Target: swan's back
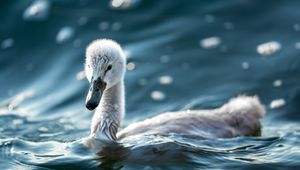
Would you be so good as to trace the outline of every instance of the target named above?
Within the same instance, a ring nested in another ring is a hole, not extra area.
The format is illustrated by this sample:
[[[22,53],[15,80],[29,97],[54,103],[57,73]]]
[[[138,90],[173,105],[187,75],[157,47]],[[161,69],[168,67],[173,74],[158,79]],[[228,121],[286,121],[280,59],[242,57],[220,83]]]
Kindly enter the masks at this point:
[[[260,102],[257,97],[240,96],[231,100],[218,109],[208,110],[193,110],[174,112],[170,112],[164,113],[152,118],[136,123],[132,124],[120,131],[117,135],[120,140],[129,136],[140,135],[162,135],[179,134],[201,139],[214,138],[225,138],[239,136],[260,136],[261,130],[260,119],[266,114],[263,106]]]

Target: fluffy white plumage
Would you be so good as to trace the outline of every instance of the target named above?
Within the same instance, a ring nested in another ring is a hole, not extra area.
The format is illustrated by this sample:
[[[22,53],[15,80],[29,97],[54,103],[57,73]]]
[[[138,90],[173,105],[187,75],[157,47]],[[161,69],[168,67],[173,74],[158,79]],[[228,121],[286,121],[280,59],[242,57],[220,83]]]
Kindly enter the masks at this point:
[[[195,110],[172,112],[167,112],[146,120],[132,124],[120,131],[118,131],[124,115],[124,108],[125,104],[124,95],[124,79],[126,60],[124,53],[121,47],[113,40],[94,40],[88,47],[86,53],[86,61],[85,70],[89,81],[91,82],[92,78],[99,77],[104,80],[107,85],[102,97],[100,104],[97,108],[92,121],[91,134],[91,139],[98,139],[110,141],[116,141],[136,135],[167,135],[173,133],[204,139],[209,138],[223,138],[239,136],[255,136],[260,135],[261,128],[260,119],[264,117],[265,113],[264,107],[256,96],[252,97],[246,96],[239,96],[230,100],[230,101],[219,108],[210,110]],[[108,65],[112,65],[112,69],[108,71]]]

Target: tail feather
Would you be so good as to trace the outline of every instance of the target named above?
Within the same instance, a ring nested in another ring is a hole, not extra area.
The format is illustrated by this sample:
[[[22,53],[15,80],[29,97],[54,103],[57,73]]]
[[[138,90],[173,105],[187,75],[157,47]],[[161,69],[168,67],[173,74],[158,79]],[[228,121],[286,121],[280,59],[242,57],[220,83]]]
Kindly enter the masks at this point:
[[[246,96],[242,95],[232,99],[227,103],[221,107],[222,112],[226,112],[230,114],[253,114],[253,116],[259,119],[264,117],[266,113],[264,106],[261,103],[258,97],[256,96]]]

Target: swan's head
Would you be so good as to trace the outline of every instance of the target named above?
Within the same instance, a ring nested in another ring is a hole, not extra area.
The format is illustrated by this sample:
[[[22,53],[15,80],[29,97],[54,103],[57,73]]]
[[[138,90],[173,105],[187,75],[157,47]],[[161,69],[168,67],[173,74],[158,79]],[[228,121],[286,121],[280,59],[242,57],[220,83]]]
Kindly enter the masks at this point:
[[[121,81],[123,81],[124,74],[126,69],[126,61],[124,53],[122,49],[119,44],[112,40],[102,39],[93,41],[87,48],[86,51],[86,55],[85,72],[88,80],[90,84],[90,88],[87,97],[86,101],[86,105],[87,109],[91,110],[95,109],[98,105],[101,99],[101,97],[104,91],[112,87]]]

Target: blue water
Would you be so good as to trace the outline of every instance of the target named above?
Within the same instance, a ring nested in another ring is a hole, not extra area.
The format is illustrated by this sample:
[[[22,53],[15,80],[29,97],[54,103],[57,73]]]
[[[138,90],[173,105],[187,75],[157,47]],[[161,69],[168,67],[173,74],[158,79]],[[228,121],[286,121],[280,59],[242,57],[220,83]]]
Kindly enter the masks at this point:
[[[25,17],[24,11],[35,1],[24,0],[20,1],[2,1],[0,7],[1,24],[0,29],[0,95],[0,169],[157,169],[300,169],[300,116],[299,112],[300,96],[300,46],[300,38],[299,1],[243,0],[219,1],[155,1],[137,0],[126,6],[113,8],[110,1],[83,0],[73,1],[49,0],[48,9],[34,16]],[[95,158],[91,152],[80,145],[80,141],[89,134],[90,123],[93,112],[87,111],[84,105],[85,96],[88,90],[87,80],[79,80],[76,75],[83,70],[85,48],[95,38],[110,38],[118,41],[129,54],[128,62],[135,65],[134,69],[126,72],[126,116],[122,126],[156,115],[162,112],[189,109],[206,109],[220,106],[231,98],[240,94],[258,95],[267,108],[267,115],[262,122],[262,137],[240,137],[229,139],[203,140],[193,140],[180,136],[163,137],[157,136],[149,136],[129,141],[125,144],[125,148],[137,152],[146,148],[157,148],[145,154],[144,160],[154,152],[159,152],[154,161],[134,162]],[[281,43],[281,49],[268,56],[261,55],[256,51],[259,44],[274,41]],[[200,47],[199,42],[207,37],[218,37],[221,41],[219,45],[208,49]],[[271,109],[269,105],[274,99],[285,99],[285,105],[277,109]],[[159,84],[158,77],[167,75],[173,77],[173,82],[168,85]],[[157,101],[151,98],[152,91],[162,91],[166,98]],[[57,34],[63,28],[67,28],[67,35],[62,35],[63,40],[57,40]],[[279,88],[273,85],[274,80],[280,80],[284,83]],[[160,159],[167,156],[168,159]]]

